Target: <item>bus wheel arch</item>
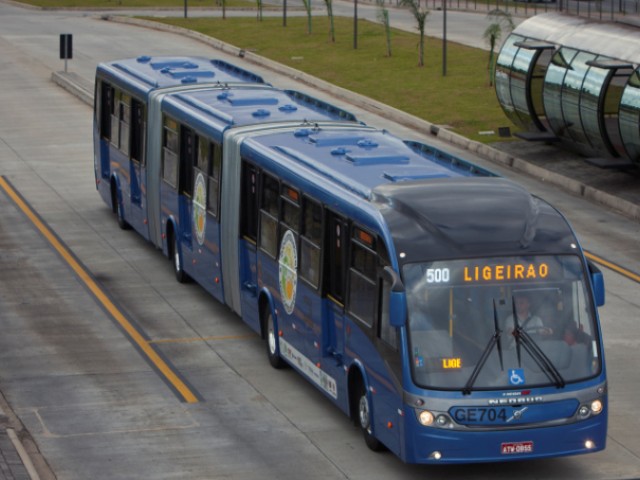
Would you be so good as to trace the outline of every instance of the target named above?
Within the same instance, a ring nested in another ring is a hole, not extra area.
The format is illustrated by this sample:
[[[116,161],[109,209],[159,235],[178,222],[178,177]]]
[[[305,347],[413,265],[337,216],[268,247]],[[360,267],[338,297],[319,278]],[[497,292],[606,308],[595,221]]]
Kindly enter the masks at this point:
[[[265,339],[267,354],[269,362],[274,369],[283,369],[287,365],[280,355],[278,338],[279,336],[277,325],[277,319],[272,304],[265,293],[260,295],[259,306],[262,338]]]
[[[349,369],[348,380],[349,402],[349,410],[350,416],[355,425],[361,429],[367,447],[373,451],[379,452],[385,450],[385,446],[375,437],[372,424],[372,412],[371,397],[360,364],[355,364]]]

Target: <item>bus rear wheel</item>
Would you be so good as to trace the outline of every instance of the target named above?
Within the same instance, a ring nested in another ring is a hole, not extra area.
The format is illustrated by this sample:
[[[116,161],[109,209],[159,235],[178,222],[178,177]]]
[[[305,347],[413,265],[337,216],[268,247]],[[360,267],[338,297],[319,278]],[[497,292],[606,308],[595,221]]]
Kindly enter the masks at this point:
[[[184,269],[182,263],[182,259],[180,255],[179,245],[177,238],[175,234],[171,234],[170,239],[170,247],[169,256],[172,261],[174,272],[176,279],[179,283],[187,283],[189,278]]]
[[[118,199],[118,191],[116,186],[112,183],[111,191],[112,211],[116,216],[118,224],[121,229],[126,230],[131,227],[125,219],[123,210]]]
[[[284,368],[286,365],[282,358],[280,357],[278,345],[278,333],[275,328],[274,320],[271,312],[267,307],[266,319],[265,323],[266,329],[265,333],[268,358],[270,363],[273,368],[280,369]]]

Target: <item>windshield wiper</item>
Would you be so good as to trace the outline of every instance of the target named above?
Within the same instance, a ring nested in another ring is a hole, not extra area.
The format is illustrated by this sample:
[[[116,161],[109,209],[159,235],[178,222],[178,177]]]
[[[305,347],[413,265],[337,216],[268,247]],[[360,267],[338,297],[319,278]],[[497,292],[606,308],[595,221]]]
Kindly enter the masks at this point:
[[[526,331],[523,325],[520,327],[516,311],[515,300],[513,300],[513,315],[515,327],[513,334],[515,338],[517,351],[518,365],[521,366],[521,355],[520,346],[522,345],[550,380],[559,388],[563,388],[565,384],[563,377],[553,363],[538,345]]]
[[[497,346],[501,369],[504,371],[502,346],[501,341],[501,336],[502,332],[499,328],[496,304],[495,305],[495,298],[493,302],[494,312],[494,332],[485,348],[479,361],[476,365],[470,377],[466,383],[464,388],[462,391],[463,395],[468,395],[471,393],[471,389],[494,347]]]

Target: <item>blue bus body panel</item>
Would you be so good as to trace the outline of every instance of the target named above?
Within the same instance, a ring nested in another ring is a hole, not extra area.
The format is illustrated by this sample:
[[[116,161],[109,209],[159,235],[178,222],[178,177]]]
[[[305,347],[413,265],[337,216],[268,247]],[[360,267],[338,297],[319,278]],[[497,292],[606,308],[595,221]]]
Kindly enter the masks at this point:
[[[323,130],[315,130],[310,126],[294,133],[288,132],[262,136],[254,140],[257,148],[265,155],[278,155],[289,169],[305,170],[323,177],[326,182],[335,183],[338,189],[345,190],[365,199],[370,199],[373,188],[379,185],[407,181],[469,176],[473,175],[466,163],[455,162],[455,157],[444,155],[441,151],[414,148],[386,131],[363,128],[344,129],[339,131]],[[421,146],[413,142],[412,146]]]
[[[121,60],[100,64],[97,70],[97,74],[112,81],[118,81],[122,85],[127,85],[129,91],[140,98],[144,98],[153,90],[183,85],[223,84],[237,82],[264,83],[263,78],[259,76],[223,61],[209,59],[202,57],[154,57],[142,56],[140,57]]]
[[[200,90],[174,94],[165,99],[164,109],[166,113],[174,116],[179,120],[188,118],[192,125],[205,131],[215,130],[216,137],[220,137],[225,128],[266,123],[291,122],[348,121],[356,120],[352,114],[294,91],[281,90],[259,85],[236,86],[222,90]]]

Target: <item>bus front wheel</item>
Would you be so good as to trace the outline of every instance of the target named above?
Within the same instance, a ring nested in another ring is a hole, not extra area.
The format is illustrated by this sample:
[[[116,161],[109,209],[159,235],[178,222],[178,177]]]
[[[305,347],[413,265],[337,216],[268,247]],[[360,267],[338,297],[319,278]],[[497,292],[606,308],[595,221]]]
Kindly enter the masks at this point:
[[[368,448],[377,452],[382,451],[386,448],[380,441],[376,439],[372,432],[371,423],[371,410],[368,397],[364,383],[365,382],[360,381],[358,390],[359,394],[358,407],[358,419],[360,427],[362,431],[365,442]]]

